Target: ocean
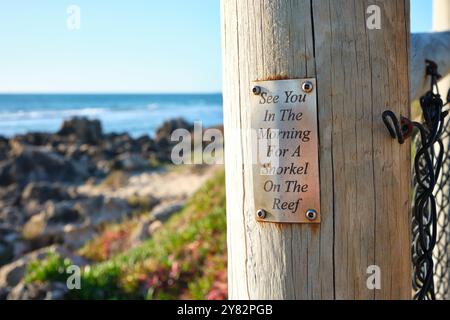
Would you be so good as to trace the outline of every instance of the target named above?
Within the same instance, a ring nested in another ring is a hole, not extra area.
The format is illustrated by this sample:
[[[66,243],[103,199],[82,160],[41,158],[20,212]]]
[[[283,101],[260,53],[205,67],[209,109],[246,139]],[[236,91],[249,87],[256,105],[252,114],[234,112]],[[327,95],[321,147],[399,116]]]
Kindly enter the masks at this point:
[[[204,127],[222,124],[223,119],[222,112],[222,94],[216,94],[19,94],[0,94],[0,136],[12,136],[29,132],[56,132],[64,120],[77,116],[81,116],[101,120],[104,133],[128,133],[134,137],[138,137],[145,134],[153,136],[157,128],[166,120],[181,117],[191,122],[201,121]]]

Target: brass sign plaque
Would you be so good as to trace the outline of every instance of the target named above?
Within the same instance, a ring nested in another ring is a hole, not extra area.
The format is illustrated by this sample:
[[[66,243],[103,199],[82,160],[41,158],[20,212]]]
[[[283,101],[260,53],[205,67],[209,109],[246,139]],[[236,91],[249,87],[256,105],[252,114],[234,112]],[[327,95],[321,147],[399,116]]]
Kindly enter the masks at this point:
[[[261,222],[286,223],[320,223],[320,187],[319,162],[316,83],[316,79],[297,79],[293,80],[257,81],[252,83],[251,94],[252,141],[255,157],[253,161],[253,186],[256,219]]]

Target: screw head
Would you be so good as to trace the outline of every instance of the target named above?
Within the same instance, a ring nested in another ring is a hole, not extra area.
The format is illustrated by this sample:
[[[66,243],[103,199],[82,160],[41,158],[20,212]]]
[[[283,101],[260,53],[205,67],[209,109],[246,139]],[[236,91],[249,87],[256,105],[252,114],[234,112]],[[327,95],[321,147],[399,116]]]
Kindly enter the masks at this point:
[[[252,91],[254,95],[260,95],[262,91],[261,87],[259,86],[255,86]]]
[[[311,93],[313,91],[314,87],[313,83],[311,81],[307,81],[302,84],[302,90],[306,93]]]
[[[257,211],[257,215],[259,219],[265,219],[267,215],[267,212],[263,209],[261,209]]]
[[[318,216],[317,211],[313,210],[314,209],[309,209],[306,213],[306,218],[310,221],[314,221],[316,220]]]

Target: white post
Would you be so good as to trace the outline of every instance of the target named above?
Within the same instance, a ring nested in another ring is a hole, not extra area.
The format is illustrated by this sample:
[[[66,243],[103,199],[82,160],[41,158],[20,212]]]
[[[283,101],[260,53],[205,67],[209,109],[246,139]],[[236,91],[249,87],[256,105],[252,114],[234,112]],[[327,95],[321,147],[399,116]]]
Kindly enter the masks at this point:
[[[444,31],[448,31],[450,28],[450,1],[448,0],[434,0],[433,5],[433,31],[439,32]]]
[[[442,32],[450,30],[450,0],[434,0],[433,5],[433,32]],[[450,86],[450,75],[447,75],[440,83],[439,85],[441,93],[446,94],[448,89]]]

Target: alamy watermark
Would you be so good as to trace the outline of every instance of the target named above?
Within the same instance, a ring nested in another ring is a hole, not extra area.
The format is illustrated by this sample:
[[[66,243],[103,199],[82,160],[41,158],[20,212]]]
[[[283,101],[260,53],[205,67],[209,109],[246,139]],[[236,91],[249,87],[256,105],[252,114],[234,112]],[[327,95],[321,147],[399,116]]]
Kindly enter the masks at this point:
[[[367,275],[369,275],[366,282],[366,285],[369,290],[381,290],[381,268],[376,265],[372,265],[367,268]]]
[[[66,281],[66,285],[69,290],[81,290],[81,269],[79,266],[75,265],[70,265],[65,271],[67,275],[69,275]]]
[[[371,5],[367,8],[366,12],[368,16],[366,21],[366,25],[367,29],[372,30],[380,30],[381,28],[381,8],[377,5]]]
[[[171,140],[174,144],[171,154],[171,159],[174,165],[200,165],[204,164],[213,165],[224,164],[224,138],[221,130],[213,128],[203,129],[202,122],[196,120],[193,131],[185,129],[178,129],[174,131],[171,136]],[[229,143],[233,143],[235,139],[242,139],[242,136],[249,138],[248,142],[252,164],[261,166],[260,175],[277,175],[280,171],[295,170],[295,168],[284,168],[280,167],[280,159],[287,156],[297,158],[301,156],[302,151],[300,146],[291,151],[287,148],[280,147],[280,140],[287,135],[294,135],[302,141],[308,141],[310,138],[311,131],[303,130],[295,130],[287,132],[275,129],[246,130],[246,134],[242,134],[242,130],[236,129],[229,132],[231,139]]]
[[[66,10],[67,14],[66,26],[69,31],[80,30],[81,28],[81,8],[77,5],[69,5]]]

